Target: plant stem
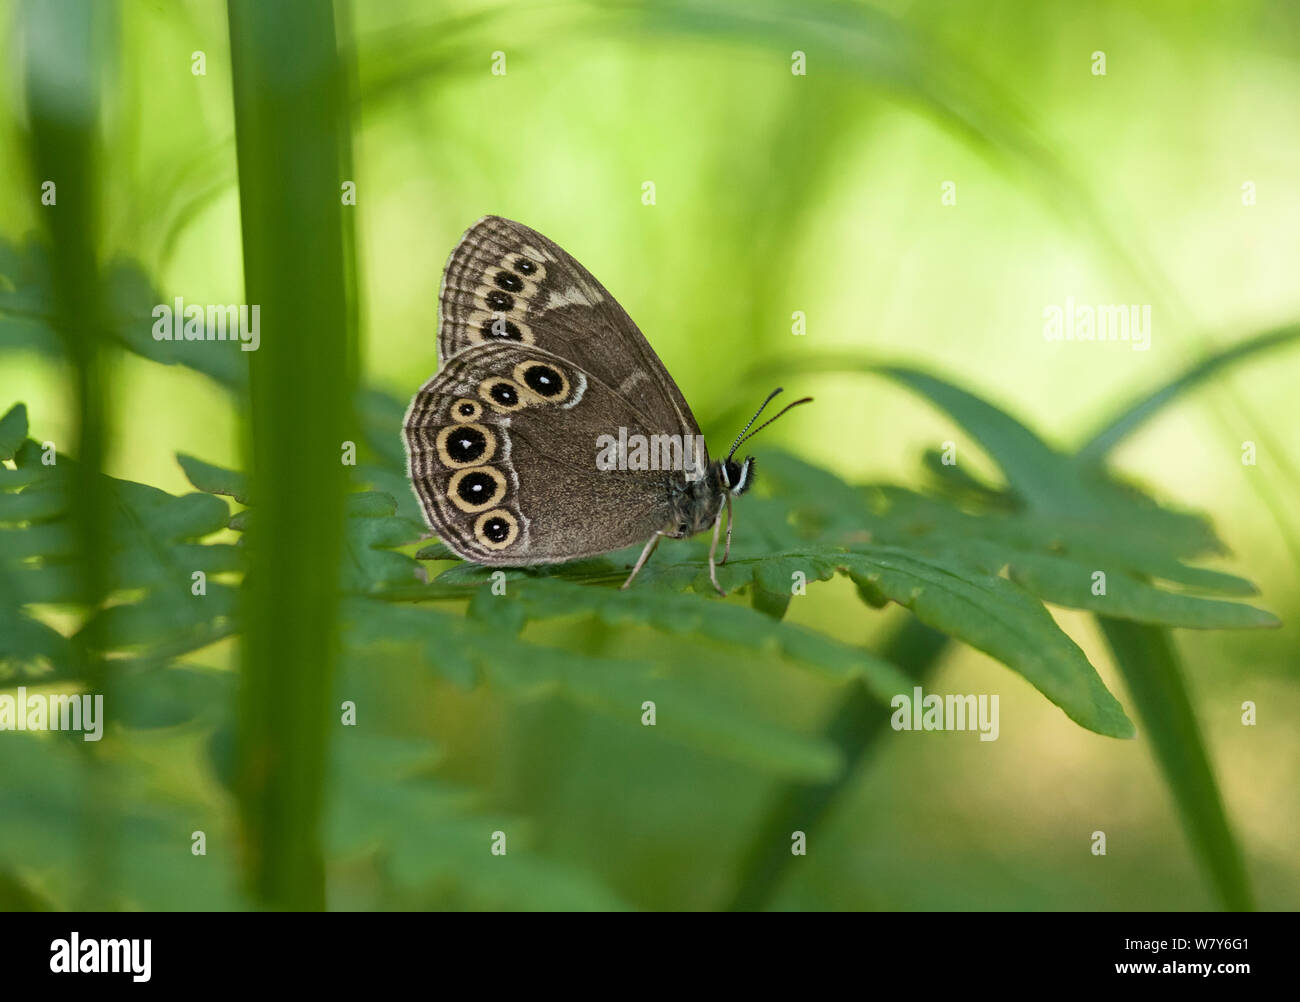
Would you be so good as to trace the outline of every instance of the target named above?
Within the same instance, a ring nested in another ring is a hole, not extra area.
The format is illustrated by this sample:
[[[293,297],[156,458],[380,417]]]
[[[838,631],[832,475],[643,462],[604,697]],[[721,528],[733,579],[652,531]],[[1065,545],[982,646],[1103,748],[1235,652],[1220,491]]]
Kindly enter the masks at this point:
[[[741,859],[735,893],[725,908],[734,911],[755,911],[768,907],[792,859],[790,838],[793,831],[803,831],[809,839],[825,818],[829,809],[854,777],[858,765],[887,726],[890,713],[858,680],[849,685],[822,732],[841,752],[845,765],[838,777],[823,783],[789,783],[776,794],[771,808],[757,827],[753,842]],[[887,640],[881,655],[920,681],[933,669],[950,638],[910,616]]]
[[[338,630],[338,588],[346,476],[344,442],[359,437],[351,422],[353,360],[341,189],[350,139],[344,87],[331,4],[307,0],[229,0],[229,15],[246,298],[261,309],[261,342],[249,353],[251,417],[246,448],[257,515],[248,528],[249,567],[244,588],[238,787],[244,836],[246,881],[256,903],[269,909],[321,909],[327,904],[321,834]]]
[[[1252,910],[1253,898],[1240,848],[1232,833],[1169,630],[1106,617],[1097,617],[1147,732],[1147,737],[1184,821],[1184,828],[1223,905],[1232,910]]]

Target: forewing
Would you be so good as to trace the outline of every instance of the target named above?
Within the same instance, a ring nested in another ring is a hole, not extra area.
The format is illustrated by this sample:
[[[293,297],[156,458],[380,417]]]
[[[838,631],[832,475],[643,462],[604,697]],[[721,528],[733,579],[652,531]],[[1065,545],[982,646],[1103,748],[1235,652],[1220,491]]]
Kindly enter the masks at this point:
[[[543,235],[519,223],[496,216],[486,216],[468,230],[454,250],[445,269],[440,296],[439,354],[443,363],[476,344],[506,341],[535,346],[563,358],[598,379],[664,430],[697,436],[699,427],[678,387],[633,321],[612,296],[577,260]]]

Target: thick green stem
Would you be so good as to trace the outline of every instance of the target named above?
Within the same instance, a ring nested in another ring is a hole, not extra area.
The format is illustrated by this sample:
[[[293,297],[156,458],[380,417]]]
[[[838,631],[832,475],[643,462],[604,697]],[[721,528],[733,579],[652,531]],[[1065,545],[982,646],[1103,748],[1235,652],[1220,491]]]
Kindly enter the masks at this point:
[[[1252,910],[1253,899],[1242,854],[1231,830],[1169,630],[1112,618],[1098,618],[1137,709],[1148,739],[1183,819],[1185,830],[1224,907],[1233,910]]]
[[[271,909],[320,909],[326,902],[321,826],[323,814],[338,626],[338,578],[348,442],[358,437],[350,419],[352,358],[343,213],[341,190],[349,140],[344,84],[331,5],[313,0],[230,0],[229,12],[246,297],[260,309],[260,345],[250,353],[250,413],[247,448],[257,515],[248,528],[249,566],[244,592],[238,789],[245,840],[247,881],[255,902]]]

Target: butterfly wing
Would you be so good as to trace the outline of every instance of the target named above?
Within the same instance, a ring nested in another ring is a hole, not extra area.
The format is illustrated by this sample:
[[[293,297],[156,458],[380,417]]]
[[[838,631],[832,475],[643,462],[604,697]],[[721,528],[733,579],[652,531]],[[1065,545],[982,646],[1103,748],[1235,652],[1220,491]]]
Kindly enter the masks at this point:
[[[451,254],[444,273],[440,297],[439,355],[443,363],[475,345],[503,340],[538,347],[573,363],[602,382],[654,423],[656,430],[698,436],[699,427],[681,392],[639,329],[610,293],[572,256],[541,234],[517,222],[488,215],[471,227]]]
[[[666,431],[593,373],[535,345],[495,340],[466,348],[447,359],[440,372],[416,393],[403,423],[409,474],[429,526],[458,555],[481,564],[512,565],[557,562],[598,554],[647,540],[671,519],[667,471],[602,469],[600,461],[608,436],[659,435]]]

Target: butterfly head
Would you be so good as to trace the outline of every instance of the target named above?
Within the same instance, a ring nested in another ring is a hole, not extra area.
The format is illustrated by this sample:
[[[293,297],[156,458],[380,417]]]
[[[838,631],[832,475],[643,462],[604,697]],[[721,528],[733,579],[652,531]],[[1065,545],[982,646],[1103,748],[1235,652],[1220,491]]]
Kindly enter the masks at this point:
[[[717,475],[721,489],[736,497],[745,493],[753,485],[754,471],[754,457],[748,455],[742,462],[738,462],[731,458],[717,462]]]
[[[719,516],[722,505],[728,497],[738,497],[750,489],[755,481],[754,456],[747,456],[740,462],[734,458],[737,449],[742,443],[795,406],[809,402],[812,398],[803,398],[793,402],[751,432],[751,428],[766,406],[783,389],[777,388],[769,396],[737,437],[725,459],[715,461],[710,465],[707,476],[691,481],[684,480],[674,483],[672,490],[672,523],[669,529],[670,534],[681,536],[692,535],[710,527]]]
[[[675,481],[670,489],[672,501],[672,523],[668,532],[678,536],[690,536],[711,527],[727,494],[738,497],[752,486],[754,460],[752,456],[739,463],[733,459],[717,460],[710,464],[707,475],[692,481],[683,480]]]
[[[783,392],[783,388],[779,387],[771,392],[735,440],[726,458],[717,464],[717,474],[721,490],[733,496],[740,496],[752,486],[754,475],[754,457],[748,456],[741,462],[735,461],[734,456],[740,445],[783,415],[792,408],[812,401],[810,397],[801,398],[787,405],[780,411],[751,432],[750,430],[768,404],[774,397]]]

